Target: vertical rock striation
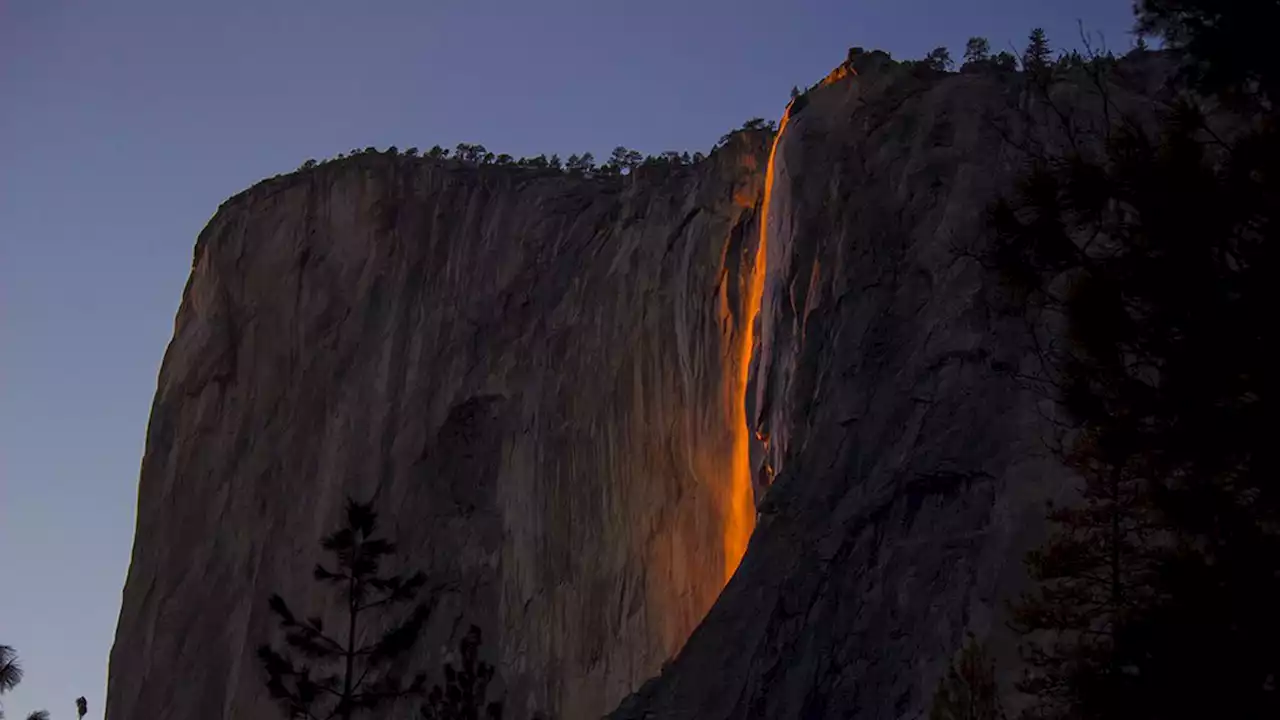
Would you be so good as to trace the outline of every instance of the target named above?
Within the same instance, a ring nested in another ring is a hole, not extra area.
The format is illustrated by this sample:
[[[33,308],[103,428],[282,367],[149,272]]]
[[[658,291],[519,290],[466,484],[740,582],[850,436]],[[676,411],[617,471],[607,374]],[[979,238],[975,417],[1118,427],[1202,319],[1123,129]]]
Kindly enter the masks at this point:
[[[158,383],[140,481],[137,534],[111,664],[108,718],[265,718],[269,712],[253,650],[271,631],[264,598],[279,591],[309,614],[329,611],[309,581],[318,537],[335,522],[344,495],[373,497],[408,562],[451,586],[413,663],[430,670],[470,622],[485,628],[514,718],[543,709],[569,719],[597,717],[617,705],[616,718],[919,718],[940,671],[967,629],[989,638],[1004,669],[1012,653],[1002,607],[1023,583],[1021,556],[1040,537],[1043,500],[1067,493],[1068,477],[1044,446],[1053,407],[1018,377],[1038,371],[1023,316],[999,310],[996,279],[970,257],[987,243],[981,212],[1023,167],[1023,142],[1063,142],[1061,137],[1032,138],[1023,119],[1036,110],[1019,75],[994,71],[945,75],[893,65],[872,54],[834,72],[794,107],[771,154],[763,133],[743,133],[694,169],[643,169],[624,181],[365,156],[263,184],[225,203],[203,233]],[[1112,99],[1122,104],[1159,93],[1162,74],[1129,64]],[[1085,112],[1076,139],[1096,134],[1101,116]],[[1083,106],[1081,83],[1059,89],[1067,106]]]
[[[743,290],[750,281],[753,224],[766,137],[745,135],[693,169],[644,169],[631,179],[614,181],[384,157],[360,157],[261,185],[225,203],[198,239],[192,272],[159,377],[142,467],[135,546],[110,666],[108,717],[205,719],[270,716],[254,649],[274,631],[265,598],[278,591],[305,613],[330,612],[310,578],[320,536],[336,522],[344,496],[372,497],[405,560],[451,586],[414,662],[422,669],[437,669],[441,654],[473,622],[483,627],[515,717],[540,709],[566,717],[600,717],[678,650],[720,591],[754,517],[750,501],[733,497],[732,458],[742,439]]]

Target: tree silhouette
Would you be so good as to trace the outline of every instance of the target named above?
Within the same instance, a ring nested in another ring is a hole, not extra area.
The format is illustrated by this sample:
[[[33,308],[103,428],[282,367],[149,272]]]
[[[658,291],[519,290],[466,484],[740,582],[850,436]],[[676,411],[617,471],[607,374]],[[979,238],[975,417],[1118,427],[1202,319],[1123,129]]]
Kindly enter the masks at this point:
[[[1018,67],[1018,59],[1012,53],[1005,51],[1001,51],[992,58],[992,64],[998,69],[1006,71],[1016,71]]]
[[[487,149],[483,145],[477,144],[460,143],[455,147],[454,158],[461,161],[472,164],[481,164],[488,153]]]
[[[936,71],[943,72],[950,70],[955,66],[947,47],[939,46],[930,51],[924,58],[925,65]]]
[[[624,169],[630,172],[640,165],[643,161],[643,156],[637,151],[620,146],[613,148],[609,163],[620,170]]]
[[[434,685],[421,709],[421,716],[428,720],[502,720],[502,706],[500,702],[487,701],[488,686],[495,676],[494,666],[479,660],[479,650],[482,640],[482,634],[479,627],[472,625],[459,644],[459,667],[455,668],[450,662],[444,666],[445,686]]]
[[[87,701],[85,697],[81,696],[76,699],[77,714],[78,718],[83,718],[87,713]]]
[[[1153,526],[1143,483],[1130,467],[1100,459],[1106,450],[1084,439],[1078,442],[1068,460],[1085,478],[1081,504],[1051,509],[1049,519],[1055,531],[1046,545],[1028,555],[1028,570],[1036,588],[1013,605],[1013,627],[1027,638],[1023,654],[1029,670],[1017,689],[1036,697],[1039,716],[1134,717],[1135,708],[1126,707],[1132,694],[1124,668],[1130,666],[1124,634],[1135,618],[1150,610],[1156,578],[1151,553]]]
[[[1201,90],[1233,96],[1257,94],[1274,100],[1280,96],[1280,57],[1271,46],[1275,28],[1280,26],[1280,3],[1269,0],[1137,0],[1136,7],[1139,33],[1165,38],[1166,45],[1182,50],[1191,62],[1192,79]]]
[[[930,720],[1004,720],[1005,716],[994,674],[994,667],[981,644],[970,634],[956,661],[950,665],[946,674],[940,681],[934,696],[929,716]]]
[[[13,647],[6,645],[0,645],[0,695],[10,692],[21,682],[24,673]],[[2,704],[0,706],[0,718],[4,717]]]
[[[565,169],[570,172],[579,174],[583,173],[590,172],[594,169],[595,165],[594,157],[592,153],[588,152],[580,156],[576,154],[570,156],[565,164]]]
[[[268,603],[284,631],[285,647],[280,651],[264,643],[257,652],[267,674],[267,690],[290,718],[350,720],[357,712],[369,711],[423,691],[426,676],[420,674],[405,683],[392,665],[415,644],[436,600],[434,591],[427,603],[418,602],[400,622],[391,625],[374,642],[361,642],[371,612],[384,612],[414,602],[425,586],[426,576],[419,572],[408,577],[379,575],[380,564],[396,550],[392,542],[374,536],[377,516],[370,505],[347,499],[344,525],[322,539],[322,548],[334,557],[335,565],[316,564],[313,577],[341,597],[344,629],[338,638],[327,631],[321,617],[298,619],[279,595],[273,594]]]
[[[46,710],[39,710],[33,711],[27,715],[27,720],[50,720],[50,713]]]
[[[1028,561],[1036,588],[1015,605],[1015,626],[1024,632],[1031,672],[1022,687],[1035,695],[1037,717],[1170,718],[1218,716],[1227,700],[1234,718],[1280,718],[1280,615],[1280,486],[1275,479],[1264,379],[1270,372],[1274,266],[1271,248],[1280,233],[1280,120],[1261,95],[1275,78],[1266,66],[1238,70],[1254,80],[1253,114],[1234,118],[1232,135],[1217,133],[1195,105],[1184,99],[1171,107],[1156,133],[1133,121],[1121,122],[1098,153],[1079,148],[1058,156],[1039,158],[1012,199],[995,205],[996,263],[1031,308],[1065,317],[1068,341],[1048,349],[1050,379],[1075,429],[1063,455],[1085,481],[1080,502],[1052,512],[1053,535]],[[1239,25],[1238,17],[1205,31],[1193,22],[1168,34],[1189,49],[1196,34]],[[1220,90],[1241,93],[1241,85],[1223,78]]]
[[[1037,27],[1032,30],[1029,36],[1029,42],[1024,52],[1022,61],[1024,70],[1034,73],[1040,73],[1045,71],[1050,67],[1052,55],[1044,29]]]
[[[23,670],[13,647],[6,645],[0,645],[0,695],[12,691],[21,681],[23,677]]]
[[[986,38],[980,37],[972,37],[967,40],[964,56],[963,67],[986,62],[990,59],[990,43]]]

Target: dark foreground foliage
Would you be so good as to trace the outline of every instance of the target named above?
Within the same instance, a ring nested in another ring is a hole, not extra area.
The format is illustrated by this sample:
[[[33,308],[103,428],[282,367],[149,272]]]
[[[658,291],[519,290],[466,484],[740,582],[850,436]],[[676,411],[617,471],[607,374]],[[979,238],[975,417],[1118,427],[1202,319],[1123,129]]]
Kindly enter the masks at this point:
[[[1280,126],[1271,102],[1278,77],[1273,57],[1227,51],[1252,37],[1253,23],[1276,14],[1278,2],[1223,3],[1153,0],[1139,6],[1140,26],[1163,33],[1167,43],[1186,51],[1195,88],[1211,97],[1229,98],[1234,115],[1209,118],[1190,95],[1169,109],[1155,132],[1135,122],[1119,123],[1099,154],[1080,150],[1037,160],[1013,196],[995,207],[990,218],[997,234],[996,265],[1031,310],[1062,315],[1070,342],[1045,350],[1053,386],[1074,427],[1062,455],[1084,480],[1081,502],[1050,511],[1055,533],[1028,561],[1036,588],[1013,608],[1031,670],[1019,689],[1035,698],[1029,716],[1064,718],[1280,718],[1280,549],[1280,493],[1266,423],[1265,378],[1272,363],[1273,244],[1280,229]]]
[[[334,557],[334,565],[317,564],[313,571],[314,579],[340,598],[342,627],[336,632],[327,628],[321,616],[298,618],[279,595],[272,595],[269,604],[284,634],[284,648],[263,644],[257,652],[267,675],[267,688],[289,718],[349,720],[357,715],[370,713],[423,692],[427,677],[421,673],[406,681],[402,678],[396,663],[414,646],[431,612],[435,595],[427,602],[416,601],[427,581],[422,572],[409,576],[380,574],[380,563],[396,551],[393,542],[375,536],[376,514],[370,505],[347,500],[343,525],[322,539],[323,549]],[[413,605],[406,615],[377,634],[375,640],[364,642],[367,628],[386,626],[385,620],[375,626],[370,616],[383,616],[405,605]]]

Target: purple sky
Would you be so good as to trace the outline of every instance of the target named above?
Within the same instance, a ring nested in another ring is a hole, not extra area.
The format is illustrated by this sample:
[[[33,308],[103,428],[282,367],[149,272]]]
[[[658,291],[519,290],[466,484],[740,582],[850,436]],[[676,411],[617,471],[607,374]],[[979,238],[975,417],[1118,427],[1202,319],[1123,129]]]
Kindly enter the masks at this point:
[[[933,46],[948,45],[957,59],[968,35],[986,35],[996,49],[1023,45],[1029,27],[1042,24],[1056,47],[1077,45],[1076,19],[1105,33],[1113,50],[1129,48],[1130,0],[785,0],[410,0],[221,0],[217,2],[0,0],[0,643],[16,646],[28,673],[24,683],[3,701],[10,720],[45,706],[58,718],[73,717],[75,696],[87,695],[91,718],[101,717],[109,650],[131,546],[138,466],[156,375],[190,263],[193,239],[222,200],[257,180],[356,147],[478,143],[512,155],[593,151],[599,159],[619,143],[647,152],[708,150],[720,135],[753,116],[777,118],[793,85],[807,86],[827,73],[853,45],[885,49],[898,58],[920,57]]]

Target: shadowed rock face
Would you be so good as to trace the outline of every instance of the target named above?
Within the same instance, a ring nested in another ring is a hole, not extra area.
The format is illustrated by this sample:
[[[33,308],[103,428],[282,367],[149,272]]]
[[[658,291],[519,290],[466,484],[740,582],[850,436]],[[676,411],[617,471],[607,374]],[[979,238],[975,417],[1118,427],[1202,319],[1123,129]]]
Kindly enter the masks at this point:
[[[1040,101],[1031,101],[1018,75],[990,73],[945,76],[897,67],[869,73],[810,92],[807,104],[790,118],[776,152],[766,225],[768,262],[747,418],[764,441],[757,528],[737,573],[671,667],[622,704],[614,718],[912,718],[926,716],[933,688],[967,629],[991,643],[1006,689],[1016,669],[1005,607],[1026,583],[1021,559],[1043,533],[1044,501],[1070,493],[1069,477],[1047,449],[1054,406],[1023,378],[1040,372],[1026,319],[999,297],[999,280],[972,258],[990,242],[982,213],[1025,167],[1025,151],[1065,142],[1061,132],[1028,133],[1025,118],[1053,112]],[[1096,146],[1105,123],[1086,83],[1056,88],[1054,100],[1067,110],[1082,147]],[[1121,108],[1150,112],[1141,94],[1156,92],[1160,69],[1129,63],[1109,90]]]
[[[769,138],[745,133],[696,168],[611,181],[365,156],[261,185],[225,203],[203,233],[158,384],[140,482],[137,535],[111,665],[107,716],[213,719],[270,716],[253,650],[272,633],[264,599],[278,591],[307,614],[331,611],[309,580],[319,537],[336,522],[344,495],[371,496],[407,561],[451,585],[413,663],[430,671],[471,622],[483,627],[513,718],[541,709],[565,718],[597,717],[619,704],[615,718],[917,717],[966,629],[990,639],[1002,668],[1012,653],[1002,607],[1024,582],[1020,559],[1041,533],[1042,501],[1066,492],[1066,477],[1043,446],[1051,407],[1015,376],[1037,371],[1023,318],[993,309],[996,280],[965,255],[985,246],[981,211],[1021,168],[1025,93],[1014,76],[978,73],[933,77],[881,62],[810,92],[778,143],[768,212],[760,210]],[[764,215],[767,264],[749,389],[743,385],[754,255]],[[737,551],[731,532],[751,474],[760,500],[755,533],[737,574],[719,594]],[[1159,89],[1150,72],[1129,83],[1141,97]],[[753,434],[751,469],[740,467],[747,425]],[[668,669],[627,698],[683,646]]]
[[[1018,166],[988,119],[1008,104],[998,77],[912,78],[899,69],[893,79],[871,74],[816,90],[789,121],[776,153],[766,227],[768,264],[749,415],[765,443],[759,481],[762,494],[757,530],[738,573],[670,670],[624,704],[617,717],[743,718],[918,717],[940,668],[967,627],[985,637],[1008,590],[1017,588],[1025,534],[1040,514],[1040,495],[1056,476],[1040,448],[1037,400],[1011,377],[1024,362],[1021,319],[996,315],[986,307],[987,272],[952,252],[980,234],[982,210]]]
[[[361,157],[259,186],[225,204],[201,234],[154,403],[140,485],[137,535],[111,665],[108,706],[111,718],[235,718],[271,716],[254,650],[274,632],[265,598],[278,591],[305,613],[330,611],[310,578],[320,536],[337,523],[345,494],[371,498],[407,562],[452,585],[414,663],[432,671],[471,622],[481,626],[507,686],[507,704],[518,718],[534,707],[569,717],[600,717],[679,649],[725,583],[725,542],[735,406],[741,408],[742,293],[767,138],[761,133],[738,141],[696,168],[665,172],[647,169],[634,180],[608,181],[382,157]]]

